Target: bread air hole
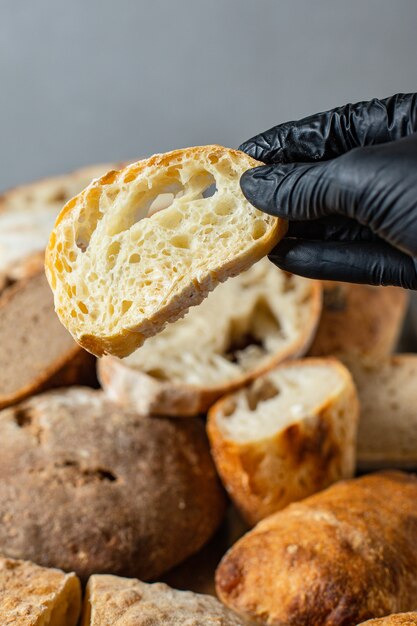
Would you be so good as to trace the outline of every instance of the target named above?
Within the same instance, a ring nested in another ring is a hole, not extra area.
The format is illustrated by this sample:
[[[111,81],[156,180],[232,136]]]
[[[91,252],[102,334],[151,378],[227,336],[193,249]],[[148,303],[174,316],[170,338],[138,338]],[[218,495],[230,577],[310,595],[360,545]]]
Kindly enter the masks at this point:
[[[245,391],[247,400],[248,408],[252,411],[257,410],[259,404],[275,397],[281,392],[279,390],[269,378],[264,378],[262,379],[258,379]]]

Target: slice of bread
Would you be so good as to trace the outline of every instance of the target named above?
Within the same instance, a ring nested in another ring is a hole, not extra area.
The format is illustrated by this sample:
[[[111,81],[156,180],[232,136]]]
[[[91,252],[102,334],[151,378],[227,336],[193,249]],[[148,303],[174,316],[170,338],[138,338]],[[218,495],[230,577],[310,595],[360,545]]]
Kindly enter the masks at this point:
[[[109,575],[94,575],[89,580],[86,590],[83,612],[82,626],[157,626],[244,626],[247,622],[221,604],[218,600],[211,596],[184,591],[175,590],[162,583],[147,584],[135,579],[122,578]]]
[[[200,419],[145,418],[116,406],[101,391],[80,387],[73,387],[39,394],[0,412],[0,554],[15,558],[25,558],[40,564],[75,572],[84,583],[92,573],[102,572],[153,580],[199,550],[216,531],[224,516],[226,500],[211,457],[204,424]]]
[[[417,593],[417,476],[391,471],[338,482],[329,488],[266,518],[240,540],[226,553],[216,572],[217,594],[227,606],[257,623],[273,626],[352,626],[372,617],[415,610]]]
[[[91,355],[78,346],[57,318],[54,311],[52,295],[42,268],[41,273],[35,273],[27,279],[20,280],[5,288],[0,293],[0,409],[13,404],[27,396],[49,388],[79,383],[92,384],[96,381],[95,374],[95,360]]]
[[[370,364],[375,363],[393,352],[399,336],[408,304],[408,294],[405,290],[395,287],[380,287],[323,281],[323,306],[322,315],[317,332],[309,353],[313,356],[335,356],[348,365],[359,361]]]
[[[62,322],[81,345],[98,356],[108,353],[121,357],[128,355],[141,345],[146,338],[160,332],[167,322],[172,322],[185,314],[189,307],[200,303],[217,284],[239,273],[267,254],[283,235],[286,228],[285,222],[255,209],[245,198],[240,188],[239,180],[244,171],[260,164],[244,153],[217,146],[204,146],[174,151],[132,164],[120,171],[112,171],[97,180],[64,207],[52,232],[46,254],[46,272],[55,296],[55,309]]]
[[[74,574],[67,574],[60,570],[43,568],[28,561],[24,561],[0,558],[0,616],[2,626],[76,626],[81,611],[81,589],[80,582]]]
[[[417,354],[403,354],[391,356],[372,367],[361,366],[359,362],[350,368],[359,393],[361,408],[359,424],[357,456],[359,469],[366,470],[385,468],[417,468]]]
[[[79,170],[62,175],[45,179],[11,189],[0,196],[0,276],[13,270],[14,265],[21,262],[28,256],[36,252],[44,250],[55,221],[63,205],[82,190],[92,179],[102,175],[114,166],[114,164],[103,164],[89,166]]]
[[[245,272],[221,285],[198,307],[194,308],[182,319],[166,327],[160,334],[147,340],[139,350],[123,360],[109,356],[99,360],[98,367],[99,378],[109,397],[119,403],[129,405],[142,414],[161,414],[175,416],[189,416],[204,412],[221,396],[242,386],[285,359],[303,354],[310,344],[320,316],[321,298],[321,283],[285,273],[264,258]]]
[[[217,469],[230,496],[247,521],[253,524],[291,503],[314,493],[343,478],[352,477],[355,467],[355,445],[359,407],[356,393],[349,371],[336,359],[315,359],[311,358],[283,364],[257,380],[249,387],[219,400],[208,412],[208,433]]]

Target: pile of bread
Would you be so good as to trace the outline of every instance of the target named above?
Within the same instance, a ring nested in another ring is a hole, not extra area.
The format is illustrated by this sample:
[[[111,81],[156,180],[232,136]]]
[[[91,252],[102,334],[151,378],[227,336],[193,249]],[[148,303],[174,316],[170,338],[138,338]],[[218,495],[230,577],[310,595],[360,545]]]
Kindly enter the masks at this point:
[[[11,190],[0,199],[0,623],[30,626],[91,626],[173,624],[226,626],[255,623],[283,626],[354,626],[371,619],[370,624],[417,624],[417,560],[417,477],[406,471],[417,467],[416,354],[394,354],[407,308],[407,293],[399,289],[317,282],[284,273],[264,258],[216,288],[203,302],[153,336],[124,360],[108,355],[98,360],[78,345],[57,318],[43,266],[44,248],[60,208],[93,178],[112,168],[106,164]],[[176,591],[159,580],[177,584],[170,571],[181,563],[190,570],[187,580],[198,579],[201,561],[191,559],[225,526],[231,507],[244,519],[243,536],[222,546],[223,555],[214,575],[217,598],[188,590]]]

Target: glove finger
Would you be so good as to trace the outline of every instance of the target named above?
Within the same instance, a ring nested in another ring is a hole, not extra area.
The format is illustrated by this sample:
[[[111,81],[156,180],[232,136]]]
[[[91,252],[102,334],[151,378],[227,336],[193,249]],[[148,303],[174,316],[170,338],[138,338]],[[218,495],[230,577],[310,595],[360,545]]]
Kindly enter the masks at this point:
[[[296,164],[263,166],[251,169],[245,172],[240,179],[240,185],[243,193],[250,203],[264,212],[289,220],[314,220],[335,213],[342,213],[346,203],[349,208],[357,191],[356,187],[339,186],[339,181],[334,171],[337,160],[328,163],[316,164]]]
[[[414,259],[383,242],[342,243],[338,242],[315,242],[292,239],[283,239],[269,255],[270,260],[283,270],[309,278],[378,285],[393,285],[411,289],[417,289],[417,267]]]
[[[274,127],[242,143],[239,149],[260,161],[266,163],[314,162],[332,159],[356,147],[389,142],[411,134],[417,130],[417,94],[398,94],[382,100],[375,99],[368,101],[349,104],[295,121],[285,123]]]
[[[336,215],[330,216],[309,221],[290,221],[288,227],[286,237],[319,241],[338,241],[342,242],[369,241],[382,241],[370,228],[359,224],[356,220]]]

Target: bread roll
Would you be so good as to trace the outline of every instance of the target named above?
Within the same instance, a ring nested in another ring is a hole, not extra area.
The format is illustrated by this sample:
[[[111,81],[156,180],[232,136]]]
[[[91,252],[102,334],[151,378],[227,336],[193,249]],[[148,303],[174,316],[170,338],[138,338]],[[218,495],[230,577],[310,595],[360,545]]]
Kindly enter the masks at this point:
[[[362,471],[386,468],[417,468],[417,354],[398,354],[386,358],[373,366],[363,365],[359,362],[350,366],[359,394],[361,409],[359,424],[357,449],[358,465]]]
[[[108,626],[112,625],[123,626],[197,626],[243,626],[246,622],[241,618],[225,607],[217,600],[211,596],[175,590],[162,583],[146,584],[138,580],[106,575],[95,575],[90,578],[87,587],[83,613],[82,626]]]
[[[415,609],[417,594],[417,477],[399,472],[386,472],[341,482],[301,502],[290,505],[285,509],[263,520],[229,550],[219,566],[216,575],[218,596],[226,605],[243,615],[269,625],[303,626],[307,624],[325,626],[345,626],[359,623],[367,619]]]
[[[74,574],[66,574],[60,570],[43,568],[31,562],[0,558],[0,616],[2,626],[76,626],[81,608],[81,589],[80,582]]]
[[[56,310],[62,322],[81,345],[98,356],[108,353],[121,357],[128,355],[141,345],[146,338],[162,330],[166,323],[174,321],[185,314],[189,307],[200,303],[217,284],[241,272],[268,253],[285,232],[285,223],[254,208],[245,198],[239,186],[240,174],[259,163],[243,153],[216,146],[204,146],[176,151],[135,163],[120,171],[112,171],[94,182],[65,206],[57,220],[46,252],[46,272],[55,297]]]
[[[199,420],[152,418],[140,417],[112,404],[101,392],[79,387],[40,394],[0,413],[0,553],[13,558],[26,558],[45,566],[53,566],[77,573],[83,580],[97,572],[136,576],[146,579],[154,579],[201,548],[219,526],[225,510],[225,499],[211,459],[203,423]]]
[[[99,379],[110,398],[120,403],[130,406],[142,414],[156,414],[189,416],[204,412],[221,396],[244,385],[286,358],[301,355],[309,346],[319,319],[321,304],[321,283],[285,273],[265,258],[245,272],[221,285],[199,306],[194,308],[182,319],[168,326],[159,334],[147,340],[141,348],[123,360],[110,356],[99,360],[98,367]]]
[[[398,340],[408,303],[408,291],[395,287],[382,287],[323,281],[323,309],[317,332],[309,353],[312,356],[335,356],[348,365],[359,361],[368,364],[376,364],[392,352]]]
[[[343,478],[352,477],[355,467],[356,436],[359,408],[356,392],[349,371],[336,359],[315,359],[311,358],[282,364],[254,382],[251,386],[221,399],[210,409],[208,419],[208,432],[215,463],[226,489],[246,520],[252,525],[290,503],[312,494]]]

